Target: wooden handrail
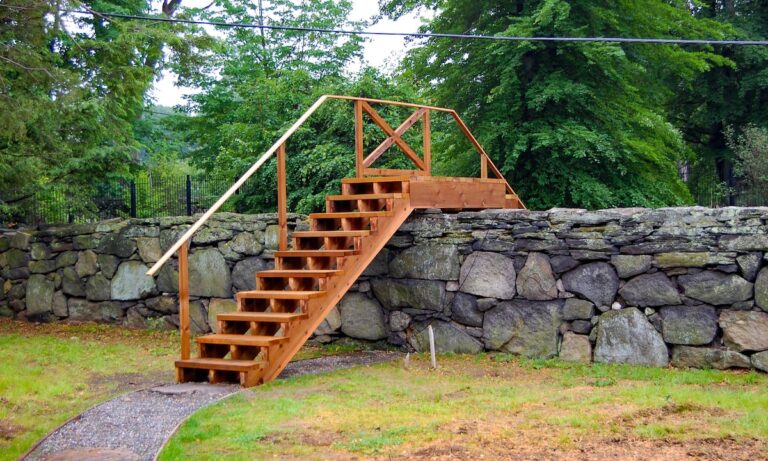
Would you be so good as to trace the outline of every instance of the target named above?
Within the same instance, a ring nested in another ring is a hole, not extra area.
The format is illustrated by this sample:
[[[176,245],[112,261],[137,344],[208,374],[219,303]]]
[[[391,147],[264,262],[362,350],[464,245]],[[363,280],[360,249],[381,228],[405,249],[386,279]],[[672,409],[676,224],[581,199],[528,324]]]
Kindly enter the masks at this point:
[[[208,221],[213,214],[254,174],[280,149],[285,149],[285,143],[307,120],[322,105],[329,99],[351,101],[355,102],[357,175],[361,176],[366,167],[360,163],[362,156],[362,110],[369,108],[369,104],[382,104],[412,108],[423,111],[425,148],[425,159],[412,158],[418,167],[429,174],[431,167],[430,163],[431,151],[430,142],[427,138],[430,131],[429,116],[429,111],[434,111],[450,114],[454,119],[463,133],[470,141],[481,157],[481,170],[486,178],[488,166],[496,178],[505,180],[505,186],[508,193],[514,194],[513,190],[490,158],[455,110],[440,107],[386,100],[336,95],[323,95],[234,183],[160,258],[147,272],[152,277],[185,243],[189,242],[193,234]],[[390,144],[397,144],[400,148],[410,149],[400,138],[398,133],[386,124],[389,130],[385,130],[392,140]],[[384,153],[376,151],[377,155]]]

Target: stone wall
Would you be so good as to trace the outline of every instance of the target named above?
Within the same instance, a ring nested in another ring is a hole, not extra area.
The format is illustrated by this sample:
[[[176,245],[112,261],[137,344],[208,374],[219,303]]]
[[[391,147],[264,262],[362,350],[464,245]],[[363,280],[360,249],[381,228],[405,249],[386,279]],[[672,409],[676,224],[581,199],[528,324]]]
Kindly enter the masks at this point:
[[[425,350],[427,325],[433,326],[439,351],[475,353],[489,349],[540,358],[559,356],[565,360],[723,368],[768,368],[768,208],[675,208],[671,209],[561,210],[538,212],[492,210],[446,214],[431,210],[417,213],[407,221],[314,335],[317,341],[328,342],[344,336]],[[111,322],[133,327],[174,328],[178,323],[176,300],[177,282],[174,265],[167,266],[153,279],[142,274],[192,221],[189,217],[164,219],[109,221],[98,224],[46,228],[7,234],[0,239],[1,274],[0,315],[43,321],[63,319]],[[254,287],[254,272],[268,268],[278,239],[273,215],[247,216],[220,214],[196,235],[190,257],[193,329],[208,332],[217,312],[234,309],[233,292]],[[305,226],[298,216],[293,217],[298,227]]]

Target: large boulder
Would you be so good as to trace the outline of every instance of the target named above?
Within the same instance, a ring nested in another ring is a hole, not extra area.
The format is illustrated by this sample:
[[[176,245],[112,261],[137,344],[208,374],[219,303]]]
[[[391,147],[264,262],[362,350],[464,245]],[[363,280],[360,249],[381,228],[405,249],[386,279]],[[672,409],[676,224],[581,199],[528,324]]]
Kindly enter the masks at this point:
[[[738,256],[736,259],[737,264],[742,273],[742,277],[748,281],[754,282],[760,268],[763,257],[762,253],[756,252]]]
[[[234,267],[232,271],[232,283],[237,291],[256,290],[256,273],[262,271],[269,269],[269,264],[264,259],[257,257],[250,257],[238,262]]]
[[[567,298],[563,307],[563,320],[587,320],[591,319],[595,312],[594,305],[588,301],[575,298]]]
[[[451,306],[451,319],[466,326],[481,327],[483,322],[483,312],[480,311],[477,306],[477,300],[474,296],[459,292],[455,296]]]
[[[264,238],[263,233],[259,232],[254,233],[252,232],[242,232],[229,242],[227,246],[232,250],[240,254],[249,255],[257,255],[261,253],[263,249],[262,240]]]
[[[45,320],[48,315],[53,312],[53,301],[55,289],[55,285],[53,281],[47,279],[44,275],[35,274],[30,276],[27,282],[26,293],[26,297],[27,317],[33,320],[38,319]]]
[[[661,335],[637,308],[630,308],[606,312],[600,317],[597,328],[597,336],[594,354],[594,362],[611,363],[623,363],[664,367],[668,364],[668,351]]]
[[[388,335],[386,324],[381,306],[377,301],[361,293],[347,293],[338,305],[338,309],[341,317],[341,329],[344,334],[353,338],[369,340],[377,340],[386,338]]]
[[[100,273],[89,278],[86,284],[85,289],[86,299],[93,301],[105,301],[110,299],[111,293],[111,285],[109,280]]]
[[[663,307],[660,311],[662,322],[662,332],[665,342],[674,344],[687,345],[704,345],[712,342],[717,332],[717,315],[715,309],[711,306],[701,305],[703,306],[673,306]]]
[[[71,298],[68,301],[69,320],[78,321],[88,321],[112,323],[119,323],[126,314],[118,302],[109,301],[97,303],[88,301],[83,299]]]
[[[146,275],[148,268],[141,261],[131,260],[121,263],[111,283],[111,299],[116,300],[136,300],[145,298],[155,292],[156,288],[154,279],[150,276]]]
[[[756,304],[761,308],[766,311],[768,311],[768,267],[762,269],[756,279],[755,284],[755,294],[754,296]]]
[[[727,347],[740,351],[759,351],[768,350],[768,314],[763,312],[751,311],[743,311],[723,310],[720,315],[719,321],[720,325],[723,330],[723,340]]]
[[[375,296],[386,309],[409,308],[423,310],[442,311],[446,305],[446,297],[445,282],[438,281],[422,280],[372,279],[371,284]]]
[[[560,348],[559,359],[570,362],[590,363],[592,358],[592,348],[588,336],[575,334],[571,332],[566,332],[563,337],[562,343]]]
[[[614,269],[610,264],[603,262],[595,262],[582,265],[562,275],[562,279],[564,287],[567,291],[579,294],[588,299],[598,306],[610,306],[613,302],[619,287],[619,279]]]
[[[613,255],[611,258],[611,263],[615,268],[619,277],[622,278],[627,278],[644,273],[650,269],[652,264],[652,257],[649,255]]]
[[[226,298],[232,296],[232,280],[229,269],[223,256],[217,249],[211,248],[207,248],[194,252],[189,258],[189,279],[190,295],[195,296]]]
[[[210,300],[208,307],[208,323],[213,333],[218,333],[218,323],[217,318],[218,314],[233,312],[237,310],[237,303],[231,299],[225,299],[215,298]]]
[[[129,258],[137,248],[135,241],[132,239],[124,237],[122,234],[108,234],[103,237],[99,243],[98,248],[99,253],[109,254],[117,256],[121,258]]]
[[[704,271],[696,274],[680,276],[678,282],[687,297],[695,299],[713,305],[727,305],[751,299],[753,295],[753,284],[734,274],[727,274],[717,271]]]
[[[461,291],[485,298],[512,299],[516,294],[515,285],[516,273],[513,259],[496,253],[484,252],[474,252],[467,257],[461,266],[459,281]]]
[[[678,292],[675,286],[666,274],[662,272],[640,275],[630,280],[619,290],[619,294],[622,296],[629,306],[647,307],[651,307],[680,304],[681,300]]]
[[[429,341],[428,326],[432,325],[435,344],[435,350],[439,353],[456,353],[477,354],[483,350],[483,345],[476,339],[471,336],[463,329],[451,323],[437,320],[433,320],[428,323],[422,323],[414,326],[415,333],[411,340],[411,345],[418,351],[429,351]]]
[[[558,292],[554,275],[548,257],[540,253],[530,253],[527,258],[524,266],[520,271],[517,277],[516,287],[518,295],[529,300],[550,300],[558,298]]]
[[[163,253],[160,244],[160,239],[157,237],[138,237],[136,241],[137,246],[140,257],[145,263],[154,263],[162,257]]]
[[[81,296],[85,296],[85,291],[84,286],[80,278],[75,271],[73,267],[69,266],[62,269],[62,291],[67,295],[80,297]]]
[[[411,278],[435,280],[457,280],[459,276],[459,253],[456,245],[436,244],[424,244],[411,247],[398,254],[389,264],[389,275],[398,278]]]
[[[116,272],[120,262],[118,258],[112,255],[98,255],[98,264],[102,272],[106,278],[111,279]]]
[[[500,303],[494,308],[485,313],[483,325],[483,340],[487,349],[510,352],[534,358],[547,358],[557,356],[558,334],[561,318],[561,309],[562,301],[535,301],[513,300]]]
[[[750,358],[735,351],[718,349],[684,346],[674,346],[671,365],[681,368],[719,369],[738,368],[750,368]]]
[[[87,250],[79,253],[77,261],[75,265],[75,270],[80,278],[96,274],[98,270],[98,259],[96,253],[91,250]]]
[[[750,357],[752,366],[764,372],[768,372],[768,350],[763,352],[755,353]]]
[[[316,336],[323,335],[327,335],[334,334],[340,329],[341,325],[341,317],[337,306],[334,306],[328,314],[315,331],[314,333]]]

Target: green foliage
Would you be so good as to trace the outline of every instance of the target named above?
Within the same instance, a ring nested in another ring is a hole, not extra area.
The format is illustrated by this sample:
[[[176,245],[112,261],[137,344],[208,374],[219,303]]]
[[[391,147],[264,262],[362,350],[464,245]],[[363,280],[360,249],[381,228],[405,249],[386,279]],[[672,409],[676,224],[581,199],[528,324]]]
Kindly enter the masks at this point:
[[[688,84],[695,75],[725,61],[709,51],[692,51],[674,46],[573,43],[460,41],[435,38],[426,40],[410,54],[403,67],[418,87],[431,87],[430,94],[442,105],[458,109],[510,182],[531,207],[576,206],[591,208],[618,206],[654,206],[684,204],[692,200],[685,186],[677,177],[676,161],[685,157],[687,150],[678,131],[669,123],[663,106],[674,96],[673,88]],[[446,0],[440,3],[434,20],[424,28],[433,32],[525,36],[649,36],[658,37],[723,36],[715,22],[693,18],[684,2],[660,2],[655,0],[568,2],[561,0],[503,2],[495,1]],[[416,6],[434,6],[434,2],[382,1],[384,10],[397,13]],[[455,153],[456,137],[450,137],[436,149]]]
[[[728,147],[734,152],[735,172],[747,184],[756,190],[768,190],[768,130],[751,125],[747,125],[739,135],[731,126],[724,131]]]
[[[183,122],[190,142],[197,147],[190,152],[191,163],[196,167],[233,181],[243,173],[323,94],[339,94],[408,100],[418,99],[413,90],[369,68],[352,78],[343,73],[344,66],[361,56],[361,41],[356,38],[269,30],[263,35],[252,30],[227,31],[227,37],[208,71],[208,75],[218,75],[216,79],[203,76],[196,82],[204,91],[192,97],[188,110],[191,116]],[[325,195],[338,191],[339,180],[354,171],[354,120],[351,103],[329,101],[287,143],[288,202],[290,211],[309,212],[322,208]],[[352,28],[360,25],[347,21],[352,6],[348,0],[303,2],[300,6],[288,1],[265,2],[265,22],[316,27]],[[276,202],[276,166],[273,158],[245,186],[236,203],[237,211],[258,212],[275,211]],[[260,17],[250,2],[231,1],[218,3],[224,10],[213,15],[216,20],[247,22]],[[402,159],[393,156],[383,159],[377,166],[404,166]],[[404,117],[404,111],[383,111],[383,116],[393,118]],[[366,132],[370,144],[379,138],[374,132]]]
[[[41,0],[27,1],[11,0],[0,7],[0,99],[6,110],[0,111],[0,155],[4,160],[0,165],[0,212],[7,212],[25,198],[55,185],[85,186],[93,183],[94,178],[122,177],[136,166],[139,146],[134,135],[134,124],[142,113],[149,88],[155,76],[166,66],[192,71],[198,63],[200,49],[210,40],[187,26],[167,26],[110,19],[97,15],[72,15],[67,10],[89,8],[100,11],[139,14],[151,13],[150,1],[140,0],[128,2],[103,0],[50,2]],[[81,201],[84,195],[69,198],[74,205]]]

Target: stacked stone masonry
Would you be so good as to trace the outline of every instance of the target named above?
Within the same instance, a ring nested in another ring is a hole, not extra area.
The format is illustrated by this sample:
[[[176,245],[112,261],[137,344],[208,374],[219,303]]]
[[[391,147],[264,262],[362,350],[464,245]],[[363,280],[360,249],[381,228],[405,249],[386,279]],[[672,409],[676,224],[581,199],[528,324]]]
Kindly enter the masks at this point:
[[[697,208],[584,210],[556,209],[542,212],[491,210],[447,214],[435,209],[416,213],[407,221],[315,333],[314,341],[329,342],[346,336],[419,350],[429,347],[425,327],[432,324],[439,352],[477,353],[485,350],[506,352],[534,358],[558,357],[571,361],[710,368],[754,368],[768,372],[768,208]],[[108,322],[134,328],[178,328],[178,282],[175,259],[152,278],[144,273],[196,219],[182,217],[145,220],[113,220],[94,224],[53,226],[5,232],[0,236],[0,316],[44,322],[62,320]],[[190,256],[191,321],[196,334],[216,329],[215,314],[236,309],[233,296],[237,290],[255,289],[255,272],[271,268],[278,238],[275,215],[240,215],[221,213],[195,235]],[[301,216],[293,215],[291,230],[307,227]]]

